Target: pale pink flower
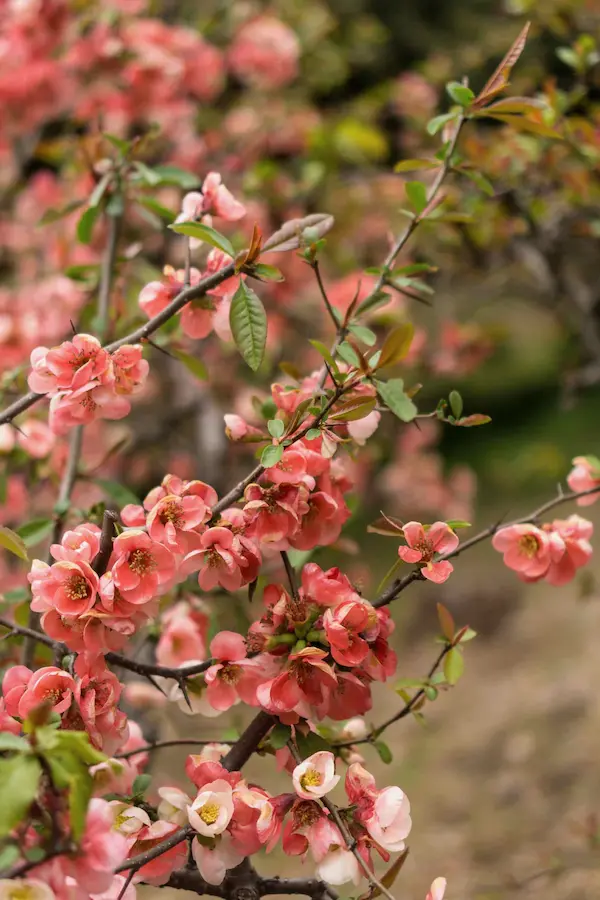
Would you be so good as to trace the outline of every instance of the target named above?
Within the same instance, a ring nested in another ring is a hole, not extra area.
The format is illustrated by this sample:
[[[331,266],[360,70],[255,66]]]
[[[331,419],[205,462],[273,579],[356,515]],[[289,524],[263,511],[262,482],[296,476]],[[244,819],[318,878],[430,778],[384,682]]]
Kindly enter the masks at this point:
[[[545,529],[556,533],[564,543],[565,550],[560,559],[552,561],[546,575],[546,579],[551,585],[560,586],[566,584],[574,578],[577,570],[587,564],[591,559],[593,550],[589,540],[593,533],[593,523],[575,514],[564,520],[555,520],[550,527],[545,525]]]
[[[225,431],[228,438],[232,441],[250,441],[254,438],[259,438],[263,436],[261,430],[249,424],[241,416],[234,414],[224,414],[225,427]]]
[[[191,826],[200,834],[207,837],[213,837],[224,832],[232,818],[234,810],[232,787],[227,781],[219,779],[205,785],[201,790],[191,805],[187,807],[188,820]]]
[[[245,854],[238,849],[229,833],[224,831],[217,843],[213,846],[202,844],[197,840],[192,841],[192,854],[202,878],[209,884],[218,885],[222,883],[228,871],[239,865],[245,859]]]
[[[68,710],[73,700],[76,688],[75,682],[72,676],[64,670],[51,666],[39,669],[32,674],[18,704],[18,713],[21,718],[27,718],[30,712],[44,702],[50,703],[53,711],[61,714]]]
[[[412,824],[410,814],[410,804],[404,792],[398,786],[391,786],[377,792],[374,802],[369,812],[361,820],[372,838],[384,849],[394,852],[403,850],[405,845],[404,841],[410,832]]]
[[[341,777],[335,774],[335,757],[330,751],[318,751],[297,765],[293,771],[292,778],[295,790],[298,796],[304,799],[313,799],[322,797],[332,790],[339,781]]]
[[[426,900],[443,900],[447,884],[446,878],[440,876],[434,879],[426,897]]]
[[[257,660],[246,659],[247,652],[245,643],[241,635],[234,632],[223,631],[215,636],[210,645],[210,655],[220,661],[208,668],[205,674],[206,690],[206,700],[216,710],[223,711],[242,700],[251,705],[256,704],[256,689],[259,683],[264,680],[268,670]]]
[[[591,490],[595,488],[600,488],[600,471],[594,458],[579,456],[572,460],[574,467],[567,478],[567,482],[570,488],[575,492],[581,492]],[[600,495],[600,491],[597,493],[588,495],[580,498],[576,501],[578,506],[586,506],[594,504]]]
[[[376,410],[374,410],[361,419],[347,423],[348,432],[351,438],[360,446],[365,445],[368,439],[374,434],[378,427],[382,415]]]
[[[546,532],[534,525],[525,523],[507,526],[501,529],[494,535],[492,542],[493,548],[504,554],[504,564],[516,572],[521,580],[528,581],[535,581],[544,577],[547,573],[551,564],[560,561],[565,551],[565,544],[559,534]]]
[[[17,433],[17,443],[28,455],[35,459],[42,459],[48,456],[52,450],[55,444],[55,436],[47,423],[37,419],[29,418],[20,423],[19,430]]]
[[[203,214],[211,214],[229,221],[236,221],[242,218],[246,213],[244,205],[235,199],[231,193],[223,183],[221,175],[217,172],[208,172],[202,186],[202,193],[203,199],[202,208]]]
[[[83,885],[91,893],[101,893],[110,887],[113,877],[114,869],[126,859],[129,843],[126,837],[113,829],[113,818],[110,803],[98,798],[92,798],[88,806],[84,833],[80,843],[78,854],[68,861],[70,873],[77,883]]]
[[[187,856],[187,848],[184,841],[162,854],[140,868],[138,873],[139,880],[155,886],[161,886],[167,882],[172,872],[184,864]],[[159,819],[138,833],[136,842],[130,849],[130,855],[134,856],[155,847],[179,829],[177,825]]]
[[[148,814],[144,809],[130,805],[124,802],[115,800],[109,802],[114,819],[113,827],[116,831],[130,839],[130,847],[134,843],[138,834],[142,829],[151,825],[151,820]]]
[[[312,854],[317,864],[316,871],[317,876],[328,883],[336,885],[343,884],[351,881],[358,885],[362,876],[362,870],[354,854],[347,848],[346,843],[337,825],[331,821],[328,817],[322,816],[317,824],[316,833],[312,835],[310,846]]]
[[[160,819],[182,826],[188,822],[187,807],[191,805],[192,799],[183,791],[175,787],[163,786],[158,789],[158,794],[161,799],[157,808],[157,812]]]
[[[111,354],[114,378],[113,386],[116,394],[121,395],[128,395],[136,393],[144,386],[149,370],[149,363],[143,359],[143,347],[139,344],[135,345],[127,344],[120,347]]]
[[[401,559],[409,563],[424,563],[421,573],[427,579],[438,584],[445,582],[453,570],[452,564],[448,560],[434,561],[435,555],[449,553],[455,550],[459,542],[459,538],[445,522],[438,521],[432,524],[427,532],[419,522],[408,522],[403,527],[403,534],[408,546],[399,546],[398,554]]]
[[[99,549],[100,528],[92,523],[84,523],[64,533],[59,544],[51,544],[50,551],[54,559],[58,561],[67,561],[75,563],[82,562],[91,564]]]
[[[175,560],[170,550],[154,540],[146,533],[136,528],[121,533],[114,542],[112,555],[109,564],[115,585],[125,600],[133,604],[142,604],[147,602],[158,594],[161,587],[170,581],[175,572]]]
[[[7,423],[7,424],[0,425],[0,453],[10,453],[15,447],[18,432],[14,429],[12,425]]]
[[[206,644],[209,621],[207,614],[201,610],[193,607],[185,601],[181,601],[169,609],[162,619],[162,629],[156,649],[157,660],[161,665],[172,666],[180,666],[188,663],[191,659],[204,657],[206,653]]]
[[[88,424],[98,418],[103,418],[117,420],[127,416],[131,408],[130,402],[123,397],[116,394],[111,384],[96,384],[92,382],[77,389],[53,394],[51,398],[49,410],[49,426],[56,435],[63,435],[73,427]]]

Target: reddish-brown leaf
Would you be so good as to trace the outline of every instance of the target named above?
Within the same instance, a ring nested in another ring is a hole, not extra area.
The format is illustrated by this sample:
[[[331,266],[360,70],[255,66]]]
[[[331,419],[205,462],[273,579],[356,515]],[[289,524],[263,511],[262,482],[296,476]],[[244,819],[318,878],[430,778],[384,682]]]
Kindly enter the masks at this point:
[[[527,22],[517,38],[499,65],[482,90],[472,103],[472,108],[475,109],[479,108],[506,88],[508,84],[511,71],[521,55],[524,49],[531,23]]]

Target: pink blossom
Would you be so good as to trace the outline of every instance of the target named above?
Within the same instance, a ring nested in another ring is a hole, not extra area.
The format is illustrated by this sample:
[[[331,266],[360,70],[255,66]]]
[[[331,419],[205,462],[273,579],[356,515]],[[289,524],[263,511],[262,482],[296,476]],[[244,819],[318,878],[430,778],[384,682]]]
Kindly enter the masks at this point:
[[[546,575],[552,563],[561,561],[565,548],[564,542],[558,533],[551,533],[544,531],[532,524],[517,524],[503,527],[494,535],[492,542],[493,548],[504,554],[504,564],[509,568],[517,572],[520,579],[524,581],[537,581]]]
[[[234,807],[233,796],[231,784],[224,780],[219,779],[204,785],[191,805],[187,808],[189,823],[199,834],[209,837],[213,837],[222,833],[227,827],[233,815]]]
[[[45,702],[50,703],[53,711],[60,714],[66,712],[72,703],[76,687],[73,677],[67,672],[52,666],[48,666],[37,670],[31,676],[19,701],[18,708],[18,714],[22,719],[26,718],[33,709]],[[10,697],[10,692],[6,698]],[[25,667],[16,667],[20,669]]]
[[[326,817],[322,817],[318,824],[318,838],[311,841],[311,851],[317,864],[316,871],[317,876],[328,883],[336,885],[351,881],[358,885],[362,876],[362,870],[354,854],[348,849],[345,841],[337,825]]]
[[[55,900],[55,896],[50,886],[42,881],[34,878],[21,879],[17,878],[11,879],[0,879],[0,900]]]
[[[162,585],[166,584],[174,576],[175,562],[172,552],[161,544],[155,541],[146,533],[135,528],[121,533],[114,542],[112,555],[109,564],[115,585],[127,602],[134,604],[146,603],[158,594]]]
[[[116,395],[130,395],[136,393],[144,386],[149,370],[149,363],[143,359],[143,349],[141,345],[133,345],[127,344],[121,346],[111,354],[114,380],[113,385]]]
[[[376,620],[376,612],[368,602],[361,600],[346,600],[335,607],[327,609],[323,618],[323,626],[330,645],[330,650],[334,660],[341,665],[351,667],[360,665],[366,657],[369,651],[368,643],[361,637],[361,633],[367,630]]]
[[[149,513],[147,519],[148,533],[152,539],[167,546],[174,553],[186,553],[197,547],[200,527],[211,518],[211,508],[207,504],[202,496],[190,492],[184,496],[168,495],[160,499]]]
[[[69,861],[69,872],[78,884],[84,885],[90,893],[100,893],[108,889],[112,883],[114,869],[127,857],[128,845],[127,838],[113,829],[113,817],[109,802],[93,797],[88,805],[85,829],[80,845],[79,853]]]
[[[17,443],[28,455],[35,459],[42,459],[48,456],[52,450],[55,444],[55,436],[47,423],[37,419],[30,418],[20,423],[19,430],[17,433]]]
[[[241,80],[261,88],[278,88],[292,81],[297,76],[300,51],[300,47],[296,34],[286,25],[274,16],[262,15],[244,24],[237,34],[229,52],[229,62],[233,71]]]
[[[555,520],[550,527],[545,525],[545,529],[550,530],[560,537],[564,544],[564,552],[560,558],[551,562],[545,579],[552,585],[559,586],[566,584],[574,578],[577,570],[589,562],[593,552],[589,539],[593,532],[593,524],[587,520],[577,515],[571,515],[567,520]]]
[[[404,792],[398,786],[392,786],[376,792],[375,797],[364,812],[358,816],[372,838],[384,849],[394,852],[403,850],[405,845],[404,841],[410,832],[412,824],[410,814],[410,804]]]
[[[229,221],[236,221],[242,218],[246,213],[245,207],[238,201],[233,196],[223,183],[221,175],[216,172],[209,172],[204,180],[202,187],[202,214],[211,214]]]
[[[376,410],[372,410],[368,415],[361,419],[347,423],[348,432],[351,438],[360,446],[365,445],[368,439],[374,434],[378,427],[382,415]]]
[[[79,617],[89,612],[95,603],[99,586],[99,578],[86,561],[72,562],[67,560],[58,562],[50,566],[39,560],[34,559],[28,576],[33,596],[31,607],[35,611],[44,612],[53,608],[60,616],[71,617]]]
[[[7,424],[0,425],[0,453],[8,454],[14,449],[17,438],[16,428],[15,430],[12,425],[7,423]],[[233,418],[240,418],[238,417],[230,417]]]
[[[155,886],[160,886],[166,883],[174,870],[180,867],[185,863],[187,852],[185,841],[173,847],[140,868],[137,874],[140,880]],[[133,856],[152,849],[169,837],[179,828],[176,824],[158,820],[147,827],[138,832],[137,839],[134,845],[130,848],[129,855]]]
[[[303,799],[311,799],[323,797],[334,788],[341,778],[335,774],[335,759],[332,753],[328,751],[318,751],[297,765],[293,772],[292,778],[296,794]]]
[[[446,878],[442,877],[437,877],[433,881],[426,897],[426,900],[443,900],[447,884]]]
[[[436,553],[443,554],[449,553],[455,550],[459,542],[458,537],[446,523],[437,521],[427,531],[419,522],[408,522],[402,527],[407,546],[400,546],[398,550],[399,557],[406,562],[411,563],[421,562],[425,564],[421,570],[422,575],[429,580],[439,584],[445,582],[453,570],[452,564],[445,559],[435,563],[434,558]]]
[[[69,390],[73,391],[112,380],[111,361],[110,356],[101,346],[97,338],[86,334],[76,334],[71,341],[66,341],[54,348],[39,347],[32,351],[31,358],[32,371],[27,379],[30,389],[39,393],[45,393]]]
[[[110,802],[111,809],[114,817],[114,823],[113,827],[120,833],[126,836],[130,841],[130,846],[133,846],[137,838],[136,837],[142,829],[151,825],[151,820],[148,814],[144,809],[130,805],[124,802],[115,800]]]
[[[180,666],[195,658],[203,658],[206,654],[206,643],[209,621],[207,614],[185,602],[179,602],[169,609],[162,619],[162,628],[156,651],[157,660],[161,665],[172,666]]]
[[[247,703],[255,704],[256,687],[264,677],[265,671],[256,660],[246,660],[246,647],[243,638],[237,633],[222,630],[212,641],[210,647],[210,655],[220,660],[205,672],[206,692],[206,699],[213,708],[222,711],[228,709],[241,699]]]
[[[574,467],[567,478],[567,482],[572,491],[577,492],[582,492],[594,489],[600,487],[600,470],[594,457],[577,456],[572,461]],[[600,491],[597,493],[588,495],[577,499],[577,505],[582,506],[586,506],[594,504],[600,495]]]
[[[304,485],[282,484],[267,488],[257,484],[251,484],[246,489],[244,497],[246,502],[243,508],[247,535],[262,543],[274,544],[280,549],[287,549],[288,539],[294,535],[300,526],[302,518],[309,510],[307,501],[308,491]]]
[[[51,544],[50,551],[54,559],[58,561],[67,561],[75,563],[82,562],[91,564],[99,549],[100,528],[92,523],[84,523],[64,533],[59,544]]]
[[[53,432],[58,435],[62,435],[75,426],[89,424],[97,418],[120,419],[128,415],[131,408],[130,402],[123,397],[115,394],[112,385],[98,384],[84,385],[75,390],[56,393],[51,396],[49,423]]]
[[[229,832],[224,832],[220,837],[219,841],[212,846],[200,843],[197,839],[192,842],[192,854],[202,878],[209,884],[218,885],[222,883],[229,869],[234,868],[244,860],[245,854],[237,848]]]
[[[201,549],[189,553],[182,562],[181,573],[186,574],[199,570],[198,580],[200,587],[207,592],[220,585],[230,592],[239,589],[246,581],[244,570],[249,565],[244,555],[242,545],[230,529],[222,526],[215,526],[206,530],[201,536],[199,544]]]
[[[160,819],[179,825],[180,827],[185,825],[188,821],[187,808],[192,802],[191,798],[184,792],[180,788],[164,786],[158,789],[158,794],[161,799],[157,808],[157,812]]]

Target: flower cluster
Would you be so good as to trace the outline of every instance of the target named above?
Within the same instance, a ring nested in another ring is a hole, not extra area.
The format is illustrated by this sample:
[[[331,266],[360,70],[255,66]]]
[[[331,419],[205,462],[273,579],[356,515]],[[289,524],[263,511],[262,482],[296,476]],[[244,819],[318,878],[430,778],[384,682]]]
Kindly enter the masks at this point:
[[[112,353],[107,352],[95,337],[85,334],[76,334],[72,339],[52,348],[36,347],[31,354],[32,370],[28,377],[28,384],[32,391],[50,396],[50,427],[55,434],[63,434],[76,425],[88,424],[98,418],[121,419],[129,413],[131,406],[128,398],[142,388],[148,375],[149,365],[143,358],[141,345],[123,345]]]
[[[574,578],[577,570],[588,563],[593,553],[589,540],[593,532],[593,524],[577,515],[572,515],[567,519],[545,523],[540,526],[529,523],[511,525],[500,529],[494,536],[492,542],[495,549],[503,553],[505,565],[516,572],[521,580],[527,582],[535,582],[543,579],[552,585],[559,586],[566,584]]]

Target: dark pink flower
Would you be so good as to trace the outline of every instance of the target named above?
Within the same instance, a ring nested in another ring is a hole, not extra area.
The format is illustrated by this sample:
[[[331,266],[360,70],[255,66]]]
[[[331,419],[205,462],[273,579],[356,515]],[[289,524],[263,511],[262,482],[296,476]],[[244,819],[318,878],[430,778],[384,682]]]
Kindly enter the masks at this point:
[[[403,561],[410,563],[424,563],[421,573],[425,578],[438,584],[445,582],[453,570],[452,564],[446,560],[434,561],[436,554],[445,554],[455,550],[459,542],[458,537],[445,522],[434,522],[427,531],[419,522],[408,522],[402,527],[407,546],[400,546],[397,553]]]

